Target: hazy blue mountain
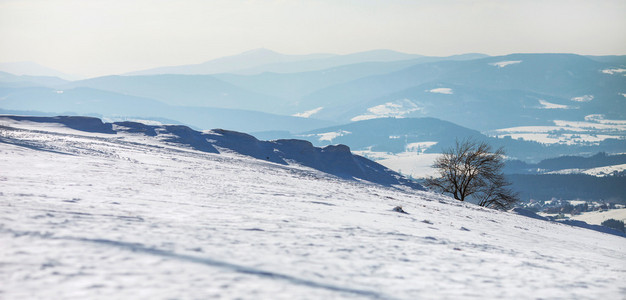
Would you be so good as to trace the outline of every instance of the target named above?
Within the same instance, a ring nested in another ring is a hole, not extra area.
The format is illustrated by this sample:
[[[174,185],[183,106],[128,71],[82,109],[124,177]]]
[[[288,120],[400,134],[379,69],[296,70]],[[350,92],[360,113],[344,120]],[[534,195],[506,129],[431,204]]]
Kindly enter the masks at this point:
[[[626,66],[626,55],[615,55],[599,56],[595,56],[587,55],[586,57],[599,62],[613,64],[617,66],[622,66],[622,67]]]
[[[291,62],[275,63],[242,69],[237,72],[239,74],[258,74],[266,72],[285,73],[293,73],[322,70],[332,68],[344,65],[355,64],[366,62],[388,62],[408,60],[424,57],[420,55],[403,53],[390,50],[381,49],[342,55],[336,55],[328,57],[306,60],[295,61]]]
[[[512,184],[511,188],[518,193],[522,201],[528,201],[529,199],[544,200],[551,200],[552,198],[563,199],[600,200],[622,203],[626,203],[626,177],[599,177],[582,174],[563,175],[559,174],[532,175],[526,174],[509,174],[505,176]]]
[[[586,169],[616,165],[622,164],[626,164],[626,154],[614,154],[610,155],[604,152],[600,152],[592,156],[587,157],[581,156],[564,156],[542,160],[535,164],[528,163],[520,161],[509,161],[504,171],[509,174],[541,174],[546,172],[570,169]]]
[[[116,118],[132,117],[155,120],[164,119],[176,120],[200,129],[225,128],[248,132],[270,130],[281,130],[287,128],[296,132],[332,125],[330,122],[244,110],[204,107],[185,107],[168,105],[152,99],[87,88],[66,89],[62,91],[41,87],[34,88],[0,88],[0,109],[7,111],[28,111],[72,115],[89,115]]]
[[[604,114],[609,118],[626,119],[626,103],[622,94],[626,85],[626,77],[616,73],[612,74],[605,72],[616,66],[612,64],[598,62],[582,56],[570,54],[515,54],[499,57],[494,57],[465,61],[447,61],[419,64],[391,73],[360,78],[353,81],[324,88],[304,97],[300,103],[301,111],[324,107],[317,117],[345,122],[368,111],[370,108],[387,103],[407,99],[415,104],[414,112],[422,111],[421,116],[431,116],[444,117],[440,115],[431,115],[420,104],[428,106],[429,102],[447,99],[449,106],[460,105],[468,113],[466,117],[475,118],[481,115],[493,117],[499,114],[480,112],[486,107],[482,105],[472,106],[473,100],[497,106],[502,102],[520,101],[516,106],[527,107],[529,99],[536,98],[532,107],[540,107],[539,100],[571,106],[572,111],[565,113],[580,116],[591,114]],[[535,113],[554,114],[563,114],[561,110],[551,109],[540,112],[528,112],[531,119]],[[546,123],[544,118],[538,118],[537,124]],[[500,126],[486,124],[480,129]],[[492,99],[479,100],[486,94]],[[546,119],[551,120],[556,118],[548,116]],[[518,99],[513,101],[510,96]]]
[[[317,90],[330,86],[351,81],[359,78],[396,71],[415,64],[414,60],[403,61],[383,62],[368,62],[341,66],[323,70],[315,71],[292,73],[284,73],[266,72],[259,74],[252,75],[230,74],[216,74],[215,77],[222,80],[255,92],[280,97],[286,99],[296,100]]]
[[[51,77],[57,77],[61,78],[65,80],[76,80],[81,79],[81,76],[74,75],[68,74],[62,72],[33,62],[7,62],[3,63],[0,63],[0,71],[18,75],[40,76]]]
[[[268,95],[270,95],[292,100],[297,99],[323,88],[338,84],[349,82],[359,78],[389,73],[403,69],[417,64],[431,62],[446,60],[467,60],[485,57],[485,55],[479,54],[466,54],[446,57],[421,57],[407,60],[391,61],[374,61],[343,65],[327,69],[305,72],[293,72],[289,73],[283,72],[266,72],[259,74],[252,75],[230,74],[217,74],[215,77],[246,89]]]
[[[7,110],[31,110],[45,112],[72,112],[84,114],[135,116],[176,120],[200,128],[221,127],[249,132],[276,131],[300,132],[342,123],[385,117],[432,117],[482,131],[523,125],[550,125],[553,119],[583,120],[586,115],[603,114],[608,119],[626,119],[625,78],[618,64],[600,61],[618,61],[612,57],[599,59],[570,54],[515,54],[497,57],[486,57],[476,54],[444,58],[422,57],[406,60],[393,60],[406,58],[406,54],[384,51],[353,54],[353,59],[385,59],[389,61],[356,63],[318,71],[291,73],[268,73],[253,75],[220,74],[214,75],[178,75],[108,76],[68,83],[54,89],[10,89],[24,85],[0,82],[5,99],[0,102],[0,108]],[[549,146],[502,138],[493,142],[508,146],[508,151],[521,159],[534,161],[565,154],[595,153],[599,151],[616,152],[625,142],[617,140],[607,140],[596,147],[571,147],[564,145]],[[383,144],[394,151],[404,151],[405,144],[390,139],[369,141],[368,146]],[[312,117],[323,121],[285,116],[320,108]],[[333,61],[344,56],[328,56],[305,61]],[[452,139],[437,140],[439,146],[449,145]],[[276,55],[272,52],[259,50],[257,54]]]
[[[288,109],[289,103],[283,99],[252,92],[241,88],[216,78],[211,75],[169,75],[125,76],[106,76],[68,83],[65,88],[85,87],[159,100],[170,105],[183,106],[200,106],[237,109],[256,110],[271,113],[283,113]]]
[[[466,127],[482,130],[529,125],[553,125],[550,121],[555,119],[566,120],[581,120],[588,114],[605,112],[609,109],[593,109],[598,103],[575,103],[568,99],[520,90],[495,90],[443,83],[428,83],[384,96],[372,100],[321,111],[316,117],[335,120],[348,121],[359,116],[375,115],[370,111],[374,107],[387,104],[388,108],[394,105],[400,106],[394,109],[396,115],[404,117],[433,117],[453,122]],[[566,106],[570,109],[546,109],[542,103]]]
[[[120,94],[87,88],[79,88],[66,90],[62,91],[54,89],[42,87],[33,87],[31,88],[4,88],[0,89],[0,96],[4,98],[0,103],[0,108],[8,110],[30,110],[46,112],[65,113],[75,114],[98,113],[102,115],[121,115],[125,114],[132,115],[149,115],[158,113],[164,105],[156,101],[150,99]]]
[[[256,74],[265,72],[286,73],[295,73],[300,72],[322,70],[332,68],[339,66],[367,62],[379,62],[410,61],[415,60],[414,64],[432,61],[451,60],[468,60],[486,57],[487,55],[475,53],[457,55],[446,57],[430,57],[419,55],[401,53],[389,50],[373,50],[371,51],[342,55],[326,58],[304,61],[293,62],[289,63],[273,64],[242,70],[237,73],[244,74]]]
[[[86,87],[142,97],[151,98],[173,105],[202,106],[263,111],[264,112],[290,115],[299,112],[297,104],[301,97],[317,90],[328,86],[373,74],[380,74],[398,70],[419,63],[442,59],[468,59],[481,55],[473,54],[443,58],[436,58],[426,57],[413,60],[393,61],[393,58],[404,58],[409,56],[400,53],[384,51],[380,52],[372,52],[343,56],[348,61],[356,61],[367,58],[384,60],[386,56],[386,62],[373,62],[353,64],[320,71],[284,74],[270,73],[249,76],[228,74],[208,75],[183,75],[177,74],[130,76],[107,76],[72,82],[64,86],[65,88]]]
[[[9,73],[4,72],[0,72],[0,87],[19,87],[42,86],[51,87],[63,85],[69,81],[62,79],[58,77],[44,76],[16,75]]]
[[[327,54],[293,55],[288,55],[282,54],[266,49],[257,49],[240,54],[216,59],[200,64],[165,67],[127,73],[126,75],[182,74],[194,75],[203,74],[233,73],[240,74],[258,74],[266,72],[291,73],[321,70],[349,64],[353,64],[365,62],[387,62],[414,59],[422,56],[418,55],[402,53],[390,50],[375,50],[343,55]],[[471,57],[477,57],[481,54],[468,54],[464,59]]]
[[[240,70],[265,65],[277,63],[284,63],[305,60],[320,59],[335,56],[331,54],[289,55],[282,54],[266,49],[256,49],[235,55],[219,58],[198,64],[176,66],[162,67],[139,71],[130,72],[125,75],[144,75],[167,74],[186,74],[191,75],[206,74],[229,73],[236,72]]]

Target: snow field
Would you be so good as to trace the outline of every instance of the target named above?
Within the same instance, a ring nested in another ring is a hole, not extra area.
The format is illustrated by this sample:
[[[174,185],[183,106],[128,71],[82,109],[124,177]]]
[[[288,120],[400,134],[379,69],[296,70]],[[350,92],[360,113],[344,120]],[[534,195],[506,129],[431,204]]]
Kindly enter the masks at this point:
[[[388,188],[363,182],[347,181],[298,165],[284,166],[232,154],[208,154],[132,134],[107,137],[70,130],[54,133],[50,127],[38,130],[4,127],[0,129],[0,277],[0,298],[13,299],[207,298],[282,299],[421,299],[496,298],[617,299],[626,291],[623,279],[626,268],[626,240],[620,237],[480,208],[431,193]],[[395,205],[401,205],[408,214],[392,212]]]

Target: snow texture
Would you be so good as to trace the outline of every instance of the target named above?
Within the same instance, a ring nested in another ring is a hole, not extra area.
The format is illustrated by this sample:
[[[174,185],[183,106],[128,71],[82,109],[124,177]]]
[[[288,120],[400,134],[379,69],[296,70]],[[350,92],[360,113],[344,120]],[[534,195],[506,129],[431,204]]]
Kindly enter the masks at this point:
[[[323,109],[323,107],[319,107],[317,108],[300,113],[297,113],[292,116],[299,117],[308,118],[315,114],[319,112]]]
[[[406,176],[410,176],[414,178],[425,178],[431,176],[436,176],[436,170],[431,167],[437,157],[438,157],[442,154],[429,153],[429,154],[413,152],[403,152],[396,154],[391,154],[386,158],[376,161],[379,163],[389,168]]]
[[[194,145],[172,142],[185,136],[190,140],[196,135],[177,127],[173,128],[118,124],[116,128],[94,123],[91,132],[72,130],[70,124],[1,120],[0,125],[0,183],[0,299],[204,299],[208,298],[253,299],[620,299],[626,292],[626,238],[478,207],[435,194],[345,179],[298,164],[284,164],[227,151],[203,151]],[[202,137],[236,139],[236,133],[217,130]],[[227,149],[224,142],[215,142],[215,149]],[[399,205],[406,214],[393,211]]]
[[[347,179],[364,180],[389,186],[398,185],[409,188],[423,189],[422,187],[379,164],[359,156],[353,155],[348,147],[344,145],[331,145],[321,148],[314,147],[310,142],[302,140],[288,140],[260,141],[248,134],[220,129],[203,132],[196,131],[186,126],[178,125],[167,125],[157,126],[134,122],[128,122],[102,123],[101,119],[86,117],[24,117],[14,116],[4,118],[5,122],[24,121],[52,124],[63,124],[70,128],[90,132],[96,132],[114,135],[126,133],[139,134],[154,137],[165,142],[173,143],[185,146],[208,153],[236,153],[284,165],[294,163],[315,169]]]
[[[605,69],[600,72],[611,75],[618,74],[620,74],[626,72],[626,69],[622,68],[614,68],[610,69]]]
[[[395,101],[371,107],[367,109],[367,114],[360,115],[356,116],[351,119],[353,122],[372,119],[392,117],[397,118],[401,118],[413,112],[422,110],[423,109],[409,99],[403,99],[401,100]]]
[[[499,67],[497,68],[502,68],[511,65],[518,64],[522,62],[521,60],[516,60],[518,61],[503,61],[492,63],[491,63],[488,65]]]
[[[617,164],[619,165],[614,165],[598,167],[586,169],[566,169],[549,172],[545,173],[548,174],[585,174],[598,177],[613,176],[619,173],[626,171],[626,164]]]
[[[572,216],[569,218],[571,219],[585,222],[589,224],[597,225],[601,225],[601,223],[609,219],[613,219],[622,221],[626,223],[626,208],[619,209],[615,209],[599,211],[585,212],[578,215]]]
[[[557,104],[553,103],[543,100],[539,100],[539,102],[541,106],[542,109],[567,109],[570,108],[566,105]]]
[[[453,94],[453,90],[450,88],[433,88],[435,89],[427,90],[432,93],[449,94]]]
[[[335,138],[351,134],[351,132],[342,130],[337,131],[312,134],[300,135],[297,137],[309,137],[314,136],[318,137],[319,142],[320,141],[327,141],[332,143],[332,142]]]
[[[573,97],[569,100],[573,101],[578,102],[589,102],[593,100],[594,98],[594,96],[592,95],[584,95],[582,96],[577,97]]]
[[[626,120],[617,120],[605,119],[603,114],[593,114],[585,116],[585,121],[576,121],[554,120],[554,126],[523,126],[499,129],[489,132],[485,132],[486,135],[497,137],[509,136],[514,139],[521,138],[525,140],[536,141],[542,143],[551,144],[558,143],[571,145],[585,143],[597,143],[609,139],[621,139],[626,128]]]

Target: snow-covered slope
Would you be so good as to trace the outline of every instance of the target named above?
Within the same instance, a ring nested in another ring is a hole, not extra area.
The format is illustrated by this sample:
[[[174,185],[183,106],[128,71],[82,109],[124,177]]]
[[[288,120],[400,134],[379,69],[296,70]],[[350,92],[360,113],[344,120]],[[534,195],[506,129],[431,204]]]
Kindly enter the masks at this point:
[[[155,141],[160,141],[211,153],[236,153],[284,165],[295,164],[305,166],[346,179],[365,180],[374,183],[401,188],[424,189],[420,185],[403,177],[386,167],[357,155],[352,154],[349,147],[342,145],[331,145],[321,148],[315,147],[308,141],[290,139],[286,140],[260,141],[250,135],[240,132],[217,129],[201,132],[182,125],[147,125],[136,122],[124,122],[104,123],[99,119],[90,117],[74,116],[46,117],[12,116],[0,117],[0,125],[3,122],[11,124],[15,122],[42,123],[48,126],[63,126],[81,131],[102,133],[107,134],[106,138],[115,138],[129,133],[153,137]]]
[[[116,134],[79,131],[54,123],[2,122],[0,130],[0,298],[11,299],[203,299],[207,298],[280,299],[431,299],[435,298],[570,299],[619,299],[626,289],[623,279],[626,268],[626,238],[476,207],[426,192],[404,190],[344,179],[296,164],[280,164],[235,153],[208,153],[131,130],[119,130]],[[399,204],[408,214],[392,211]]]

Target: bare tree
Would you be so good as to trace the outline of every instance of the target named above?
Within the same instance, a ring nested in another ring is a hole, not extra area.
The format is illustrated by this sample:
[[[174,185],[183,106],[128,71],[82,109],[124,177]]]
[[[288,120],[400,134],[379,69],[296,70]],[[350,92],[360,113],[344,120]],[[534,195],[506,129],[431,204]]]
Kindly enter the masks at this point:
[[[462,201],[474,199],[478,205],[503,210],[511,208],[518,199],[517,194],[507,187],[511,184],[506,180],[502,172],[504,165],[504,151],[501,147],[494,152],[488,144],[471,140],[465,140],[460,142],[457,140],[455,146],[444,151],[442,155],[436,159],[432,167],[437,170],[438,176],[426,179],[425,186],[437,191],[450,194],[456,199]]]

